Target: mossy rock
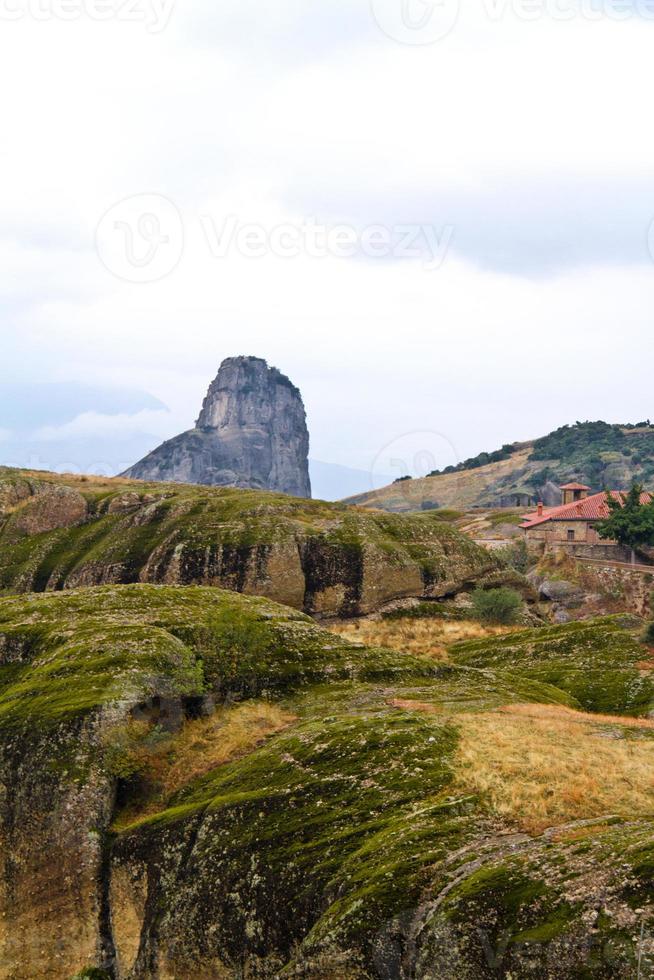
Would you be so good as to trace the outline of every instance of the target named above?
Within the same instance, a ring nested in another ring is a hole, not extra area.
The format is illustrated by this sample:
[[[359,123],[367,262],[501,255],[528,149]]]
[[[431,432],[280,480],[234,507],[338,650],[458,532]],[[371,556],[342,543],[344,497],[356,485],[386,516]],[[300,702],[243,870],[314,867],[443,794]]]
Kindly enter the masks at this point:
[[[266,492],[117,480],[99,481],[17,474],[0,479],[0,592],[52,591],[91,585],[145,583],[217,586],[248,594],[263,595],[317,616],[365,614],[401,597],[449,595],[498,566],[490,554],[433,514],[397,516]]]
[[[572,682],[559,663],[575,656],[598,671],[634,671],[637,643],[621,619],[585,625],[610,639],[602,661],[592,635],[562,627],[509,634],[501,652],[457,647],[452,664],[347,642],[292,608],[211,587],[126,585],[0,599],[0,825],[5,853],[2,953],[15,980],[44,976],[73,976],[91,962],[117,980],[159,980],[163,976],[366,980],[400,976],[477,980],[496,975],[525,980],[632,977],[642,927],[651,930],[652,823],[646,820],[597,819],[592,826],[555,827],[535,838],[505,823],[481,796],[459,789],[458,754],[466,718],[524,702],[578,708],[587,688]],[[243,703],[253,698],[284,710],[287,723],[237,756],[186,781],[149,813],[127,766],[117,767],[109,750],[135,716],[172,752],[185,731],[187,710],[201,700]],[[151,710],[156,700],[178,706],[177,724],[164,732]],[[534,662],[557,663],[559,685],[526,669]],[[125,789],[135,816],[125,820]]]
[[[640,668],[646,652],[638,640],[632,618],[616,616],[514,633],[499,637],[461,643],[452,648],[451,660],[459,664],[479,668],[489,668],[531,678],[554,686],[568,693],[586,710],[605,713],[645,715],[654,710],[654,674]]]
[[[645,926],[650,914],[635,908],[625,867],[652,834],[652,823],[621,824],[608,822],[587,828],[588,835],[580,842],[574,828],[561,832],[555,843],[551,837],[529,842],[513,841],[510,848],[499,842],[481,858],[474,858],[447,888],[441,901],[426,904],[415,912],[412,934],[419,937],[413,959],[416,976],[434,975],[478,980],[495,975],[508,978],[611,980],[636,977],[640,960],[641,976],[648,976],[654,947]]]
[[[104,705],[149,699],[199,696],[208,691],[217,699],[283,694],[303,685],[348,678],[397,680],[403,676],[431,676],[438,670],[433,662],[383,649],[370,650],[322,630],[307,616],[267,600],[204,587],[135,586],[103,587],[63,593],[0,598],[0,728],[54,725],[82,716]]]

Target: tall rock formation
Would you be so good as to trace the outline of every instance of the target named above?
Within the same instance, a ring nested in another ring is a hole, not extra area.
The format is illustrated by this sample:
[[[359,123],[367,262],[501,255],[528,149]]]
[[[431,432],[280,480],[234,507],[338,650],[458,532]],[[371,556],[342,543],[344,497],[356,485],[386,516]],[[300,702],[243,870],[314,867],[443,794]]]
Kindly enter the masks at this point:
[[[216,378],[209,389],[195,428],[165,442],[123,475],[140,480],[204,484],[254,489],[267,489],[301,497],[311,497],[308,463],[309,436],[301,393],[282,372],[268,366],[265,360],[253,357],[235,357],[223,360]]]

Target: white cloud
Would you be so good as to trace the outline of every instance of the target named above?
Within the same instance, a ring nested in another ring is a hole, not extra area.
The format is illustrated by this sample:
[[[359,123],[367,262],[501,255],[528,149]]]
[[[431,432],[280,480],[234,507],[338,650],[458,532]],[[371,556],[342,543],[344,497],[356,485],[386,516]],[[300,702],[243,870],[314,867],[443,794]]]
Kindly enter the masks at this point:
[[[70,439],[93,438],[100,440],[108,437],[113,438],[120,436],[127,438],[137,434],[143,434],[164,437],[170,436],[171,424],[171,416],[169,412],[163,411],[144,410],[134,414],[126,414],[106,415],[94,412],[82,413],[69,422],[58,426],[45,426],[32,433],[31,439],[46,442],[63,442]]]
[[[3,180],[0,186],[0,238],[3,374],[143,387],[170,405],[178,432],[190,425],[222,357],[242,352],[266,356],[301,385],[309,411],[314,457],[366,468],[382,446],[408,431],[435,428],[446,433],[462,457],[579,417],[638,418],[649,416],[647,359],[632,356],[650,343],[654,282],[645,244],[654,210],[654,144],[649,119],[653,25],[642,21],[522,20],[510,9],[498,21],[488,17],[481,0],[462,3],[459,22],[447,39],[423,48],[398,44],[385,37],[371,18],[369,0],[281,0],[275,4],[191,1],[176,8],[168,28],[157,36],[132,23],[6,23],[0,33],[0,79],[12,96],[3,107]],[[262,257],[211,257],[199,218],[206,213],[272,226],[286,221],[422,222],[454,225],[453,246],[442,270],[426,274],[420,262]],[[171,276],[145,286],[117,280],[103,267],[94,250],[95,225],[115,202],[139,193],[164,194],[177,205],[185,225],[185,249]],[[172,435],[164,421],[139,416],[80,416],[66,436],[135,430]],[[65,438],[52,427],[42,439]]]

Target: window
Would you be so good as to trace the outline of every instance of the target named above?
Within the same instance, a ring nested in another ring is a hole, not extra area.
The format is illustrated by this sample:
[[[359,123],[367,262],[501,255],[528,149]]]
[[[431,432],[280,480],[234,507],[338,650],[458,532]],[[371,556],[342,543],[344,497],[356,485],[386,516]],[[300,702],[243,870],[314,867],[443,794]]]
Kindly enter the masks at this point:
[[[568,542],[574,542],[575,540],[575,533],[574,529],[569,529],[567,532],[567,538]]]

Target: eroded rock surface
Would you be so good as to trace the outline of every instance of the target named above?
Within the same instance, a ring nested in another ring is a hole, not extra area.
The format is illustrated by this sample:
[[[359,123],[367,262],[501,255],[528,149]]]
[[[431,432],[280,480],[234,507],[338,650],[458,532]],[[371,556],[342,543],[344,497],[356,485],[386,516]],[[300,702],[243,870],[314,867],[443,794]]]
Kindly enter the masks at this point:
[[[625,741],[625,759],[650,752],[646,714],[654,701],[652,680],[634,685],[643,672],[637,640],[622,619],[527,632],[458,647],[448,665],[396,651],[354,645],[276,603],[209,588],[172,588],[135,585],[0,600],[0,841],[0,976],[13,980],[61,980],[86,969],[97,980],[275,980],[282,976],[319,980],[485,980],[492,975],[514,980],[629,980],[649,976],[654,956],[653,826],[646,799],[633,784],[615,785],[611,812],[579,799],[547,800],[553,814],[572,806],[577,819],[551,819],[547,829],[521,830],[522,808],[506,811],[493,807],[501,755],[469,732],[505,730],[530,738],[526,710],[543,726],[569,719],[568,749],[575,752],[580,741],[600,759],[595,785],[611,774],[601,760]],[[243,710],[283,713],[283,725],[243,733]],[[463,739],[488,777],[488,794],[470,787]],[[593,706],[635,716],[596,719],[580,711]],[[220,724],[207,728],[200,715],[215,705]],[[519,760],[536,779],[527,751]],[[218,758],[230,738],[234,752]]]

